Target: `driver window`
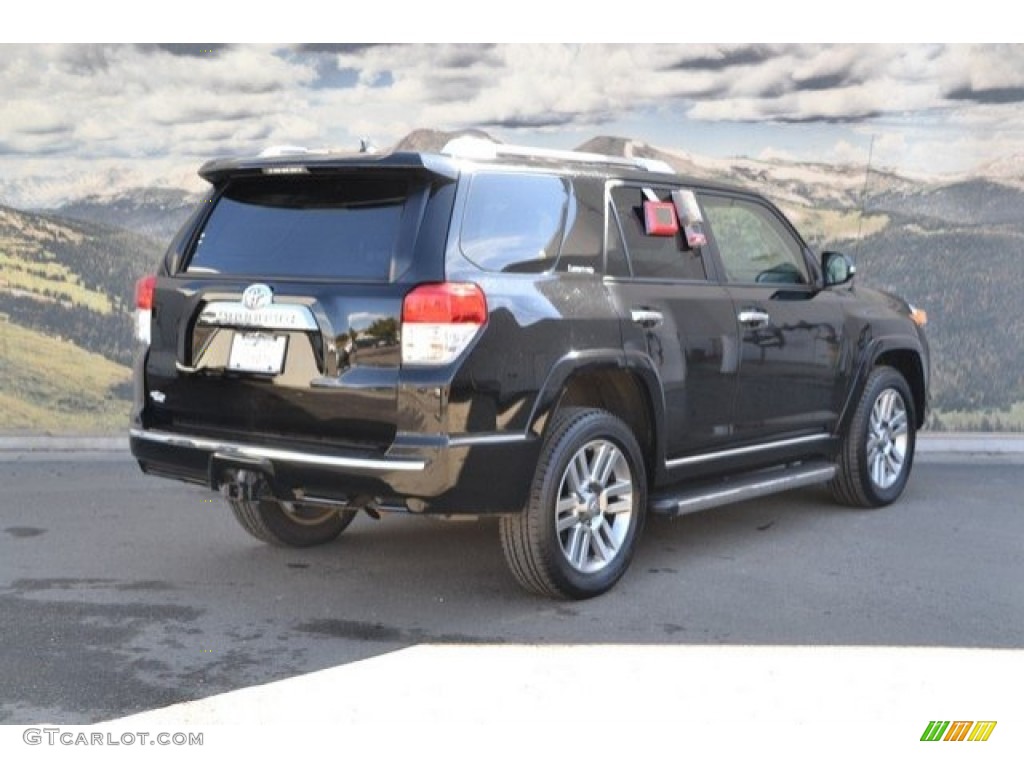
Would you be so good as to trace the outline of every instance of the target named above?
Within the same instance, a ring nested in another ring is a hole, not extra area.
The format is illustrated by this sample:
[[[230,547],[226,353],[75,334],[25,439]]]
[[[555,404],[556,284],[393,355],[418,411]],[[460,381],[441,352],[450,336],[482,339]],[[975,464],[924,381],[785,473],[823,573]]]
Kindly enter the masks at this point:
[[[708,219],[728,281],[732,283],[762,283],[807,284],[809,279],[800,244],[770,209],[747,200],[736,198],[703,195],[701,201]]]

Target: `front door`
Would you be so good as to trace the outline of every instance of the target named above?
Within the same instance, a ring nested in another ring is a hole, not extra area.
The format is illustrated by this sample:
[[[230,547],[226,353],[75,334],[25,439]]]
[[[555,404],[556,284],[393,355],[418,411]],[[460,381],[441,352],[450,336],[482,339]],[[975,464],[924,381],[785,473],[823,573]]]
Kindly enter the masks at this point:
[[[775,210],[754,198],[704,193],[700,197],[724,275],[724,279],[740,329],[741,343],[735,420],[737,433],[745,443],[832,430],[841,406],[839,380],[843,325],[839,299],[831,292],[818,289],[804,244]]]

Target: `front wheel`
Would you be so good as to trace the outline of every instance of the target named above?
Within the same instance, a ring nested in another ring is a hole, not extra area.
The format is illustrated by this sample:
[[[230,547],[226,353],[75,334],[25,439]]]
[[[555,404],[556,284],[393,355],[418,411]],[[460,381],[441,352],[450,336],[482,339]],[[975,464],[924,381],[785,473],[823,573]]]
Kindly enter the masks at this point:
[[[643,525],[646,504],[646,475],[642,455],[633,433],[618,417],[599,409],[569,408],[557,412],[541,451],[526,510],[522,514],[502,518],[500,526],[501,539],[507,563],[519,583],[528,590],[556,598],[586,599],[606,592],[622,577],[630,562]]]
[[[347,528],[357,514],[355,510],[340,508],[297,504],[265,498],[257,501],[228,500],[236,520],[249,534],[262,541],[276,546],[301,548],[315,546],[333,541]]]
[[[851,506],[878,507],[892,503],[900,496],[908,480],[913,460],[916,442],[914,402],[905,378],[895,369],[881,365],[870,374],[842,443],[836,475],[830,485],[836,499]]]

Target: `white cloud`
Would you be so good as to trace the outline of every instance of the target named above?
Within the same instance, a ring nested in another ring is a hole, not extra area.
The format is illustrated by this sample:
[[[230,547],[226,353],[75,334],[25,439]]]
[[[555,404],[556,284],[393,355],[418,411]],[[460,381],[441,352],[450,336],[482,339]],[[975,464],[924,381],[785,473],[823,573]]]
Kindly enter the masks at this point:
[[[276,125],[286,124],[305,109],[304,90],[315,76],[311,66],[287,61],[270,47],[246,46],[204,56],[177,56],[166,51],[124,46],[16,46],[0,48],[0,90],[9,96],[0,106],[0,124],[6,125],[6,151],[29,154],[69,145],[75,154],[99,158],[189,153],[180,146],[183,139],[198,150],[227,141],[272,132]],[[253,124],[269,128],[253,130]]]
[[[418,127],[449,129],[482,125],[502,137],[550,135],[576,138],[628,126],[637,138],[673,134],[716,130],[716,125],[745,125],[744,131],[730,131],[736,154],[755,155],[774,143],[763,136],[764,124],[845,125],[881,136],[875,147],[881,162],[953,167],[1024,151],[1024,46],[862,45],[504,45],[373,45],[315,51],[259,45],[169,51],[157,46],[107,45],[0,45],[0,154],[8,171],[81,160],[110,165],[144,163],[193,168],[213,154],[254,151],[265,145],[286,143],[354,147],[362,134],[384,147]],[[802,151],[792,142],[779,143],[790,155],[810,160],[825,144],[819,140]],[[837,145],[830,158],[856,155],[856,145]]]

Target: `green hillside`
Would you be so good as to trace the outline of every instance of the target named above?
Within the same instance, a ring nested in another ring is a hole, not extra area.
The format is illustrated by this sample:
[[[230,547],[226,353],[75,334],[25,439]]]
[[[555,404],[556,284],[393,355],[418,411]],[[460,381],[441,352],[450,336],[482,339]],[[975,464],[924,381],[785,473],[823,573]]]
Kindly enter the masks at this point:
[[[0,207],[0,431],[42,431],[58,433],[124,431],[130,405],[130,363],[133,352],[132,320],[134,281],[153,268],[163,249],[144,237],[99,225],[77,222]]]
[[[0,428],[0,432],[21,431],[64,433],[84,432],[99,433],[122,431],[127,428],[130,390],[130,369],[80,348],[72,343],[15,325],[0,318]]]
[[[163,250],[157,243],[135,234],[99,225],[18,211],[0,206],[0,312],[9,316],[9,322],[53,336],[69,339],[80,347],[125,365],[129,364],[134,347],[130,314],[133,308],[134,283],[137,278],[153,269]]]

